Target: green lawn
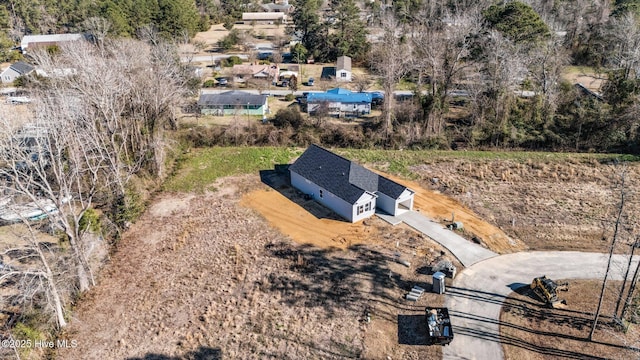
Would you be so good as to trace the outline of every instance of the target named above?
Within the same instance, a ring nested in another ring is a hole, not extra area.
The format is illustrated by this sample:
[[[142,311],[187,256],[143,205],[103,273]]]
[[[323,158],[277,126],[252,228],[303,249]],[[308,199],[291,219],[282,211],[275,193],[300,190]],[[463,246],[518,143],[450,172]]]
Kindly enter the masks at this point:
[[[302,149],[265,147],[213,147],[215,148],[194,149],[185,156],[175,174],[164,184],[164,189],[168,191],[203,191],[218,178],[227,176],[251,173],[256,173],[260,170],[273,169],[275,164],[286,164],[302,153]]]
[[[181,192],[202,191],[212,184],[216,179],[227,176],[252,173],[257,174],[261,170],[273,169],[275,164],[288,164],[303,152],[304,148],[250,147],[213,147],[215,148],[194,149],[185,156],[175,174],[164,185],[164,190]],[[624,161],[640,161],[640,157],[627,155],[605,154],[591,154],[532,152],[467,151],[419,150],[421,151],[401,150],[357,149],[331,149],[335,152],[349,159],[365,164],[374,165],[385,165],[386,171],[412,178],[411,166],[456,159],[481,160],[501,159],[522,162],[530,160],[550,163],[563,161],[586,162],[594,161],[605,162],[617,160]]]

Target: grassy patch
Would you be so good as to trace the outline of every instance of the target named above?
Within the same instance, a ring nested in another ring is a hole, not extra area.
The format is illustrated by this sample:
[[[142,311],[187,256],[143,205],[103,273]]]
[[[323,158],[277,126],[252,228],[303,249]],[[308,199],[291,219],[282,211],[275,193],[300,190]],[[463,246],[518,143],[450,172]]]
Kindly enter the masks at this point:
[[[165,183],[164,189],[168,191],[178,191],[187,192],[196,190],[201,191],[208,189],[216,179],[227,176],[253,173],[258,174],[259,170],[273,169],[275,164],[286,164],[302,153],[305,149],[266,147],[214,147],[216,148],[196,149],[186,155],[175,175]],[[397,174],[410,178],[415,177],[410,168],[416,165],[450,161],[454,159],[479,160],[510,160],[519,162],[536,161],[551,163],[568,161],[577,162],[639,161],[640,157],[627,155],[605,154],[547,153],[539,152],[503,152],[481,151],[449,151],[427,150],[418,151],[398,150],[354,149],[331,149],[335,152],[349,159],[381,169],[390,173]]]
[[[186,156],[175,175],[165,183],[164,189],[168,191],[181,191],[186,192],[196,190],[200,191],[204,190],[218,178],[234,175],[253,173],[257,174],[259,170],[273,169],[274,165],[290,163],[292,159],[301,154],[302,150],[289,148],[259,147],[215,147],[204,149],[195,149]]]

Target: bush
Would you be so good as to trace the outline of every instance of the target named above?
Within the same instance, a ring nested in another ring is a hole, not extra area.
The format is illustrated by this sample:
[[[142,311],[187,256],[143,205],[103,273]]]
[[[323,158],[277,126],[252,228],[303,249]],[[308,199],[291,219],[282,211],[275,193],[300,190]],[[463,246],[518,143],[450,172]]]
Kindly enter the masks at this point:
[[[272,122],[275,126],[280,128],[287,127],[291,127],[297,129],[301,127],[305,123],[305,119],[297,108],[286,108],[278,110]]]
[[[234,55],[222,60],[222,66],[227,67],[232,67],[235,65],[242,64],[242,59],[241,59],[237,56]]]
[[[210,88],[215,87],[215,80],[211,79],[204,81],[203,86],[205,88]]]
[[[88,208],[84,213],[79,222],[80,229],[83,231],[89,230],[94,233],[99,233],[101,230],[99,215],[94,209]]]
[[[234,29],[230,31],[228,35],[227,35],[218,42],[219,47],[226,51],[232,49],[234,46],[238,44],[240,40],[240,36],[238,30]]]
[[[286,95],[284,98],[286,101],[293,101],[295,98],[295,96],[291,93],[287,94]]]

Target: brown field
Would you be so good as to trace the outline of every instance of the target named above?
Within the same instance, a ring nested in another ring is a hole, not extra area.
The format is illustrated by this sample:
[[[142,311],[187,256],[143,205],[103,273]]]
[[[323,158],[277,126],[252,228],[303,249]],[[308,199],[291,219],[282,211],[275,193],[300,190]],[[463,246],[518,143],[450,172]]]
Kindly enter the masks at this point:
[[[371,359],[415,359],[440,358],[441,348],[426,346],[421,320],[424,306],[442,304],[443,296],[427,293],[415,304],[401,299],[415,283],[430,290],[429,264],[449,254],[437,244],[402,225],[393,227],[376,218],[355,224],[343,223],[317,204],[303,200],[283,184],[250,175],[219,180],[215,191],[202,194],[160,194],[147,212],[124,236],[96,286],[80,302],[71,325],[61,338],[82,339],[77,349],[58,350],[58,357],[66,359],[220,355],[224,358],[333,359],[356,357]],[[616,200],[612,186],[617,168],[610,164],[577,161],[451,160],[426,159],[424,164],[413,168],[419,179],[414,183],[398,180],[419,191],[415,206],[441,220],[450,219],[451,208],[469,231],[481,237],[487,244],[507,252],[521,246],[537,249],[576,249],[603,251],[602,226]],[[530,322],[545,316],[532,300],[518,300],[517,306],[527,305],[527,317],[503,319],[509,327],[526,334],[504,332],[509,346],[543,354],[539,358],[567,354],[605,354],[612,348],[604,333],[598,333],[598,342],[585,346],[580,333],[569,339],[575,343],[554,353],[546,331],[556,334],[570,331],[564,328],[532,332]],[[596,289],[571,286],[570,312],[551,316],[558,324],[586,322],[581,312],[592,312],[591,308],[576,307],[579,299],[592,300]],[[396,251],[412,264],[408,268],[394,261]],[[636,180],[639,166],[631,164],[628,173]],[[631,206],[629,219],[637,218],[638,205]],[[371,322],[365,322],[364,312],[371,313]]]
[[[597,306],[598,296],[585,296],[585,294],[599,294],[602,281],[569,280],[569,292],[559,292],[560,298],[567,300],[567,307],[563,309],[551,309],[544,307],[542,303],[525,289],[514,293],[506,300],[501,317],[501,338],[506,359],[521,360],[566,359],[592,359],[596,358],[619,359],[637,359],[640,355],[640,348],[636,351],[625,349],[626,346],[640,346],[640,329],[634,324],[626,333],[613,329],[611,315],[615,308],[616,295],[614,291],[607,291],[599,324],[594,336],[594,343],[588,340],[592,322]],[[610,281],[608,287],[612,290],[621,283]]]

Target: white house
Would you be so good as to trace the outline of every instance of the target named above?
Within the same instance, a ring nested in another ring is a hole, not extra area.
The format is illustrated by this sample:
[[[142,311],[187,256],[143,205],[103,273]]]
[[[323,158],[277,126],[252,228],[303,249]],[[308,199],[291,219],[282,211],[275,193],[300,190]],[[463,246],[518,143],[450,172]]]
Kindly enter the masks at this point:
[[[337,58],[336,69],[336,81],[343,82],[352,82],[352,71],[351,58],[347,56],[341,56]]]
[[[242,20],[245,24],[249,23],[264,24],[287,24],[287,15],[282,12],[244,12],[242,15]]]
[[[75,41],[82,40],[85,38],[83,34],[75,33],[69,33],[67,34],[58,34],[36,35],[26,35],[22,38],[21,43],[21,49],[23,53],[26,53],[29,48],[53,46],[55,45],[59,45],[62,43]]]
[[[18,61],[3,71],[0,75],[2,83],[11,83],[19,77],[28,75],[36,69],[31,65],[21,61]]]
[[[377,209],[392,215],[397,215],[413,208],[414,191],[389,179],[379,175],[349,160],[316,145],[311,145],[289,168],[292,186],[311,197],[316,201],[330,209],[345,219],[351,222],[356,222],[374,215]]]
[[[312,115],[318,113],[325,112],[330,115],[339,117],[348,116],[353,116],[357,117],[371,113],[372,95],[369,93],[356,93],[347,89],[335,88],[322,93],[318,92],[312,92],[307,95],[307,112]]]

